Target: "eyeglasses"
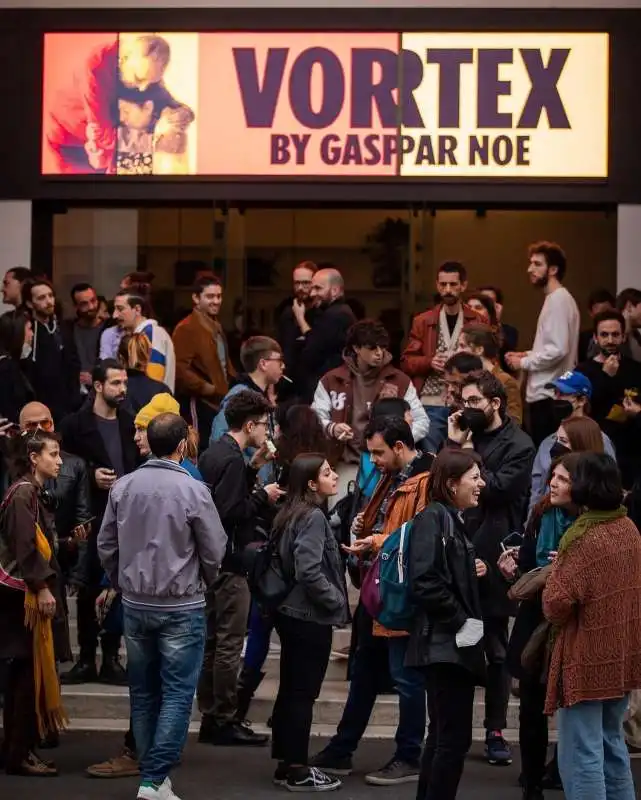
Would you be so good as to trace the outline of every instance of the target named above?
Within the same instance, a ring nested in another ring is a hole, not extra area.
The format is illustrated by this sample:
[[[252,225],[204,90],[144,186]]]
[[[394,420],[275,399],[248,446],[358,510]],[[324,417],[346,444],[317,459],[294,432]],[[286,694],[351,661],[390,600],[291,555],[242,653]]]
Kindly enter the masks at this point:
[[[485,399],[484,397],[478,396],[472,396],[465,399],[461,398],[461,403],[462,401],[463,406],[468,406],[472,408],[476,408],[480,406]]]
[[[266,426],[269,424],[269,420],[265,419],[266,420],[258,420],[254,421],[254,424],[257,425]]]
[[[54,426],[53,420],[49,419],[42,419],[44,420],[26,422],[24,425],[25,432],[34,433],[40,430],[47,432],[51,432],[53,430]]]

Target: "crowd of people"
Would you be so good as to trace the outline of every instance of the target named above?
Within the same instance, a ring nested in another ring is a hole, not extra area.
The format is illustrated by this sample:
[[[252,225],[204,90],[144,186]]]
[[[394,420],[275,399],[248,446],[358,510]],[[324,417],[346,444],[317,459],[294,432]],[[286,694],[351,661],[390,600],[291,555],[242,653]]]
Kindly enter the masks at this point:
[[[131,718],[121,753],[86,770],[97,778],[140,777],[140,800],[176,800],[170,774],[185,746],[195,695],[201,715],[199,744],[259,748],[270,741],[246,721],[252,700],[261,683],[272,635],[280,640],[280,682],[270,722],[275,784],[289,791],[330,791],[342,786],[380,693],[398,695],[398,726],[388,762],[364,778],[372,787],[416,783],[418,800],[455,800],[472,738],[476,686],[485,686],[485,759],[494,767],[513,763],[505,732],[510,694],[520,697],[520,781],[523,800],[541,800],[544,790],[563,787],[568,800],[634,800],[630,758],[641,754],[641,412],[641,290],[595,291],[590,298],[591,331],[581,331],[579,308],[565,286],[566,256],[557,243],[539,242],[529,247],[527,275],[544,300],[531,348],[519,351],[519,331],[503,321],[504,299],[499,286],[469,287],[464,264],[448,260],[437,269],[437,304],[414,317],[399,363],[393,363],[388,332],[379,320],[356,318],[337,267],[303,262],[293,270],[293,297],[279,309],[276,336],[250,335],[235,358],[219,318],[225,288],[215,274],[201,274],[192,289],[193,311],[169,333],[154,317],[152,275],[130,272],[110,305],[86,282],[72,289],[75,318],[64,321],[53,283],[22,267],[7,271],[2,298],[15,309],[0,317],[0,429],[2,500],[0,507],[0,664],[5,723],[1,761],[8,774],[51,778],[59,770],[38,751],[64,745],[64,685],[96,682],[129,687]],[[336,733],[320,752],[309,754],[313,712],[331,656],[334,628],[351,625],[347,700]],[[77,656],[74,666],[67,619],[72,594],[77,605]],[[548,724],[556,713],[559,745],[548,760]]]

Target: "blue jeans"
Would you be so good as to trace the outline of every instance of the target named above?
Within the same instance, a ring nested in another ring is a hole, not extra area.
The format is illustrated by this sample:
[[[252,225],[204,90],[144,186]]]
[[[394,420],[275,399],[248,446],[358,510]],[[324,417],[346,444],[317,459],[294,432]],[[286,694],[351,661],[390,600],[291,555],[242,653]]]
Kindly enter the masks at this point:
[[[424,447],[428,452],[438,453],[447,439],[447,427],[450,410],[448,406],[423,406],[429,418],[429,430],[427,435],[423,441]]]
[[[388,638],[368,637],[359,640],[353,663],[350,687],[344,711],[336,733],[325,750],[338,758],[352,757],[368,725],[378,693],[377,657],[381,648],[386,644],[391,677],[399,699],[399,723],[395,737],[396,749],[394,758],[409,764],[418,766],[426,727],[426,695],[424,675],[421,671],[403,666],[409,637]]]
[[[558,731],[558,752],[559,768],[567,800],[635,800],[635,792],[628,753],[623,733],[623,721],[628,705],[628,697],[619,699],[603,701],[586,701],[559,710],[557,723]]]
[[[124,623],[128,662],[128,672],[132,720],[142,780],[161,784],[180,757],[188,732],[193,700],[203,659],[206,633],[204,609],[183,610],[139,610],[124,605]]]

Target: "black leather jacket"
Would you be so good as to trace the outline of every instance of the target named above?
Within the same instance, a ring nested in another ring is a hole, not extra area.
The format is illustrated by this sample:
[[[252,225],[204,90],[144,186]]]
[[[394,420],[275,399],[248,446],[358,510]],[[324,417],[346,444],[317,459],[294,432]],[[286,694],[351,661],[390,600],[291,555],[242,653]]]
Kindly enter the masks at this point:
[[[57,479],[48,481],[46,488],[56,500],[55,517],[56,531],[59,539],[65,539],[70,538],[75,527],[87,521],[91,518],[90,494],[88,472],[84,460],[63,451],[62,456],[62,465]]]
[[[435,664],[455,664],[469,671],[477,683],[482,684],[485,678],[485,660],[482,641],[471,647],[459,648],[456,643],[456,634],[468,618],[481,619],[482,615],[479,591],[479,580],[476,575],[474,546],[466,536],[463,524],[454,510],[439,503],[432,503],[415,518],[411,534],[409,555],[410,589],[416,613],[405,662],[407,666],[423,667]]]

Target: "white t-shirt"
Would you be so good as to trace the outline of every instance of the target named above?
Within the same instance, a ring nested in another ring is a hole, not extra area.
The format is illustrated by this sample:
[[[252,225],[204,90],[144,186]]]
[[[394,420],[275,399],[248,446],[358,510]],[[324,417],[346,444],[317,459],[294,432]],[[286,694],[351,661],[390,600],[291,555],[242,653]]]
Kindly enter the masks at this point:
[[[545,386],[567,371],[573,370],[577,362],[579,333],[580,329],[580,315],[578,307],[574,299],[567,289],[560,287],[547,295],[540,313],[538,320],[535,338],[532,348],[522,362],[522,366],[528,373],[526,388],[526,402],[531,403],[554,396],[554,390]]]

